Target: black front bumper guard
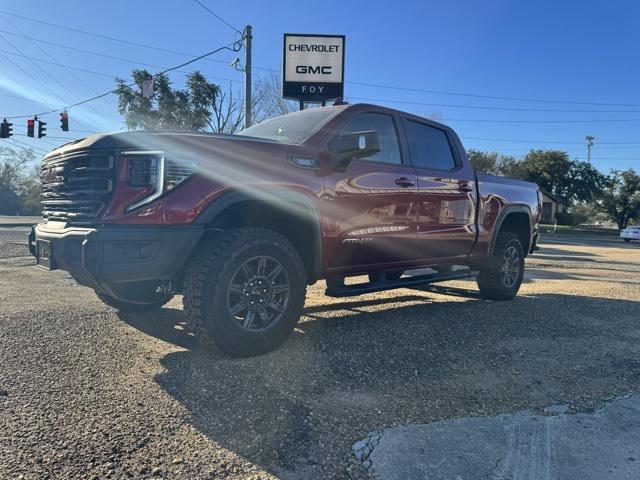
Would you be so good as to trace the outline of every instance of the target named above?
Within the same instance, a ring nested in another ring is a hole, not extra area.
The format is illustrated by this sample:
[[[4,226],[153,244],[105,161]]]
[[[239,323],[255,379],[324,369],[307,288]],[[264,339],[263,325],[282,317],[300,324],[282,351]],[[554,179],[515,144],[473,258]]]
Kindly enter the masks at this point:
[[[43,224],[34,226],[29,235],[29,251],[38,260],[38,241],[47,241],[50,247],[49,269],[61,269],[67,271],[81,284],[90,287],[99,292],[125,302],[136,303],[150,303],[162,292],[166,292],[168,285],[180,279],[186,262],[204,232],[203,226],[148,227],[104,226],[92,228],[52,228]]]

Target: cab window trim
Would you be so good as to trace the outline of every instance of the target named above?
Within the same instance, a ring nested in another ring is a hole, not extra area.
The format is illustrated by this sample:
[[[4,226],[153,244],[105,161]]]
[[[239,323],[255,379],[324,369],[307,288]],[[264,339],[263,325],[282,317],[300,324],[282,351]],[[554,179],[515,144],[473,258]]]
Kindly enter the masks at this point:
[[[454,172],[462,169],[463,165],[457,148],[453,148],[455,142],[452,142],[452,138],[448,130],[425,122],[404,116],[402,119],[404,130],[404,135],[412,166],[417,169],[431,170],[441,172]],[[429,166],[425,166],[416,164],[411,153],[411,143],[410,141],[407,127],[409,122],[412,122],[424,126],[438,130],[444,133],[454,160],[454,168],[444,169]]]

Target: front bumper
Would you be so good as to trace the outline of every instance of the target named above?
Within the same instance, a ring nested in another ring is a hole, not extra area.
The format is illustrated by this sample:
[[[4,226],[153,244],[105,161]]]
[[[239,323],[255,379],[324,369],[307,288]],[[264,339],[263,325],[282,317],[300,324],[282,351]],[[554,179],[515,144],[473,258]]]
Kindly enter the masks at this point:
[[[123,301],[135,303],[146,303],[154,300],[160,291],[170,285],[181,273],[185,263],[204,232],[203,226],[175,226],[171,227],[141,226],[101,226],[93,228],[66,227],[63,223],[50,222],[33,227],[29,237],[29,250],[38,262],[46,264],[52,269],[61,269],[67,271],[81,284]],[[47,246],[48,260],[38,259],[39,243]]]

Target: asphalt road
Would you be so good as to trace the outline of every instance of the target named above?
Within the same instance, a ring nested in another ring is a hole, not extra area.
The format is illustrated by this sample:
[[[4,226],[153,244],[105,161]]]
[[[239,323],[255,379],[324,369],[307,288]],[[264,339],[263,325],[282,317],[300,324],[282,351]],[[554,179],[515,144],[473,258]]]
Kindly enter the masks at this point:
[[[91,290],[76,285],[63,271],[47,272],[34,266],[24,243],[27,228],[0,228],[0,478],[249,478],[322,479],[367,478],[372,470],[354,455],[353,446],[372,432],[525,411],[540,414],[550,405],[565,405],[568,412],[589,412],[611,405],[615,398],[640,392],[640,244],[625,244],[614,239],[552,237],[530,260],[520,295],[509,303],[480,300],[473,281],[451,282],[424,289],[406,289],[349,299],[325,299],[321,282],[309,290],[304,317],[290,340],[272,354],[248,359],[231,359],[218,352],[199,349],[185,329],[179,297],[158,313],[125,316],[100,303]]]

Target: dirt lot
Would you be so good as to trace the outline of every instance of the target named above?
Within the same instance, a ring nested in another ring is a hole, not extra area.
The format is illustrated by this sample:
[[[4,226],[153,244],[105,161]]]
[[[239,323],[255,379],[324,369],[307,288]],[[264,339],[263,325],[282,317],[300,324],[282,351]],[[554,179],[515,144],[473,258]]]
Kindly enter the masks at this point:
[[[184,328],[180,297],[158,313],[119,317],[115,310],[101,304],[89,289],[77,286],[63,271],[46,272],[34,266],[22,243],[27,229],[3,227],[0,231],[0,479],[9,478],[300,478],[360,478],[367,475],[352,453],[352,445],[372,431],[389,427],[528,410],[539,412],[550,405],[565,404],[572,411],[590,411],[621,395],[640,392],[640,244],[624,244],[617,239],[586,237],[544,239],[541,251],[528,260],[526,280],[517,299],[506,303],[479,300],[473,281],[452,282],[425,289],[399,290],[344,300],[324,298],[322,282],[310,289],[304,317],[290,341],[270,355],[248,359],[230,359],[215,351],[200,351]]]

